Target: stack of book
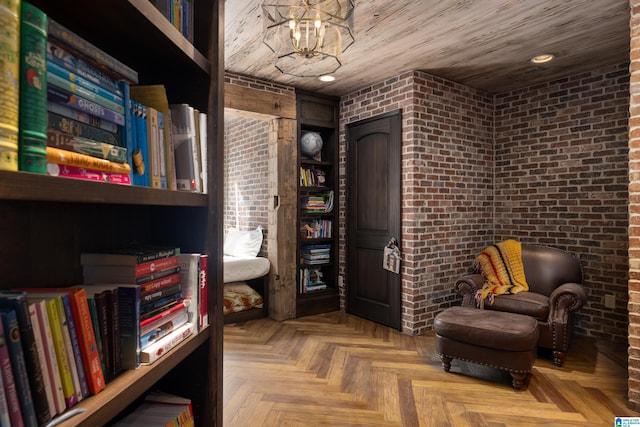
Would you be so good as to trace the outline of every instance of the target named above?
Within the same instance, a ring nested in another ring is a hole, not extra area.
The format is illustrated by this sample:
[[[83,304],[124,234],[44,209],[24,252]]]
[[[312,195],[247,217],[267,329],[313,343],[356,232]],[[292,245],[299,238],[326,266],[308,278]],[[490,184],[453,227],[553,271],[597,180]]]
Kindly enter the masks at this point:
[[[194,427],[194,422],[192,405],[190,400],[179,396],[158,391],[152,391],[136,409],[124,418],[114,424],[114,427],[120,426],[135,427],[161,426],[184,427]]]
[[[193,43],[194,6],[194,0],[151,0],[151,2],[163,15],[189,42]]]
[[[301,248],[301,256],[302,254],[301,264],[318,265],[327,264],[330,262],[330,258],[331,244],[315,244],[313,245],[303,245]]]
[[[300,293],[307,293],[327,289],[327,283],[323,279],[323,272],[318,268],[304,268],[300,270]]]
[[[129,85],[138,83],[138,73],[53,20],[49,19],[46,47],[47,92],[47,172],[51,175],[104,181],[122,184],[131,184],[131,162],[130,157],[133,153],[127,144]]]
[[[304,211],[311,214],[316,213],[327,213],[332,211],[333,207],[333,191],[320,192],[316,193],[306,196],[301,199],[301,206]]]
[[[312,167],[300,167],[300,185],[304,187],[319,187],[326,186],[326,171],[320,168]]]

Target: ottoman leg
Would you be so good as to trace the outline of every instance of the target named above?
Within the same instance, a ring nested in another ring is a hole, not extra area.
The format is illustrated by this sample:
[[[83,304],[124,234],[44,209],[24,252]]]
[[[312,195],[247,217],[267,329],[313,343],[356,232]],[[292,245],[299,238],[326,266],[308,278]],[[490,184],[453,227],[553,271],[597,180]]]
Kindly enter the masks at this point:
[[[444,355],[440,355],[442,363],[443,368],[445,372],[449,372],[451,367],[451,365],[452,357],[451,357]]]
[[[522,390],[524,386],[525,382],[525,380],[527,377],[527,373],[520,373],[510,372],[510,374],[512,378],[512,385],[515,390]]]

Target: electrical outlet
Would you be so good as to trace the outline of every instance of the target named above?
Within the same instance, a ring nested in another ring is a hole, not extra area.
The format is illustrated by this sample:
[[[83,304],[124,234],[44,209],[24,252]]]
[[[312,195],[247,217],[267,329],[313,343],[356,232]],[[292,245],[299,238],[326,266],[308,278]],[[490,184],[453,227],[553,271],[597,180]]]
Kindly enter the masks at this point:
[[[615,307],[615,294],[605,294],[605,299],[604,304],[606,308],[614,309]]]

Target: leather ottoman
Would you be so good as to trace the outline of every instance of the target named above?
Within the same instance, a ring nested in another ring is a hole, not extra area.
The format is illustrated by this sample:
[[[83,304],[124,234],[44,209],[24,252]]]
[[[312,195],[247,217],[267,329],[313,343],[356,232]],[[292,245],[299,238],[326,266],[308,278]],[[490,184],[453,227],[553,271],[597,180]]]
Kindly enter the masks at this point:
[[[529,316],[504,312],[455,306],[447,309],[437,315],[434,322],[434,327],[436,334],[436,351],[440,355],[445,371],[449,373],[452,359],[458,359],[500,369],[509,372],[513,380],[512,384],[514,389],[519,390],[523,389],[527,376],[531,373],[532,367],[537,355],[538,332],[536,320]]]

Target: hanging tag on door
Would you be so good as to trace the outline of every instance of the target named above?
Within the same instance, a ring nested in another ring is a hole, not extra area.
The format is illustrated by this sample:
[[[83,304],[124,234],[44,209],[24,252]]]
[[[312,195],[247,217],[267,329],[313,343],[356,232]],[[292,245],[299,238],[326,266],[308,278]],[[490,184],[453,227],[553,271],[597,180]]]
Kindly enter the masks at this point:
[[[385,246],[383,254],[383,268],[394,273],[399,274],[400,268],[401,254],[399,248],[398,248],[396,239],[392,238],[386,246]]]

